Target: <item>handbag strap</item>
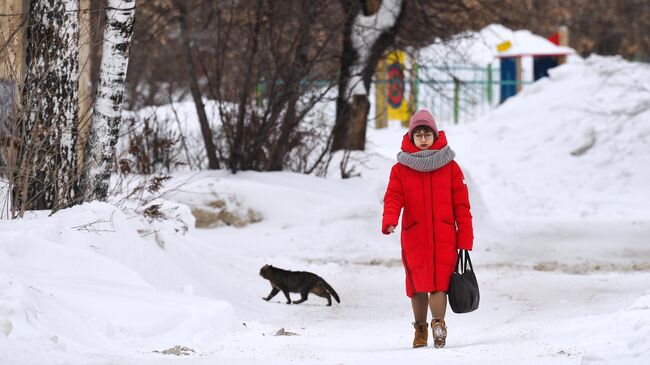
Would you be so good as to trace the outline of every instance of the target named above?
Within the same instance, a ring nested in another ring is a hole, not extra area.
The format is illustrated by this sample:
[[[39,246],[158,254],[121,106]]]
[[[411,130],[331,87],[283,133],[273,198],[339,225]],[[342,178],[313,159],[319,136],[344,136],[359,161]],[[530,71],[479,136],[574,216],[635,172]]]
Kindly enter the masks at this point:
[[[465,250],[461,250],[458,255],[456,264],[455,268],[456,272],[460,273],[464,272],[463,257],[463,251]]]
[[[469,264],[469,270],[474,271],[473,268],[468,250],[461,250],[461,251],[458,255],[456,266],[456,271],[460,273],[466,272]]]
[[[464,270],[467,270],[467,264],[469,264],[469,267],[471,271],[474,271],[472,263],[470,257],[469,252],[468,250],[464,250],[465,256],[465,266]]]

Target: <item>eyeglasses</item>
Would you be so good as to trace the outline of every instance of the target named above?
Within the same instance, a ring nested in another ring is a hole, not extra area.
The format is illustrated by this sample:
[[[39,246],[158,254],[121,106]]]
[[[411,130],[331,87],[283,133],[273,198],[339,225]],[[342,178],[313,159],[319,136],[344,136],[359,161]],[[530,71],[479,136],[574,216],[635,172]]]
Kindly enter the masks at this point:
[[[432,133],[428,133],[426,134],[416,134],[414,135],[414,139],[424,140],[428,140],[433,138],[434,135]]]

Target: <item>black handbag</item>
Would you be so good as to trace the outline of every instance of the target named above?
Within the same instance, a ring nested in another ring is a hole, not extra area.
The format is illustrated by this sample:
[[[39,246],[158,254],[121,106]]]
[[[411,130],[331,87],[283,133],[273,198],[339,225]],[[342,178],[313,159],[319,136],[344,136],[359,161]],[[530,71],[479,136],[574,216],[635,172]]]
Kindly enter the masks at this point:
[[[478,309],[480,297],[478,285],[469,254],[468,250],[462,250],[459,253],[455,271],[451,277],[448,293],[449,302],[452,310],[456,313],[467,313]]]

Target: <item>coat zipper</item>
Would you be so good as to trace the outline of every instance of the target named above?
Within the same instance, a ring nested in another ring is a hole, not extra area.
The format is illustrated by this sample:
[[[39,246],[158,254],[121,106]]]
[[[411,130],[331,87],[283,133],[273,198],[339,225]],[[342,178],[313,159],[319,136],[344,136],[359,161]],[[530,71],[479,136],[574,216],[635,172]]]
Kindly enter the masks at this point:
[[[429,200],[431,211],[431,222],[432,227],[433,249],[433,271],[434,289],[436,286],[436,246],[435,231],[434,218],[433,197],[432,184],[431,180],[433,175],[432,172],[428,177],[429,188],[430,194],[431,199]]]

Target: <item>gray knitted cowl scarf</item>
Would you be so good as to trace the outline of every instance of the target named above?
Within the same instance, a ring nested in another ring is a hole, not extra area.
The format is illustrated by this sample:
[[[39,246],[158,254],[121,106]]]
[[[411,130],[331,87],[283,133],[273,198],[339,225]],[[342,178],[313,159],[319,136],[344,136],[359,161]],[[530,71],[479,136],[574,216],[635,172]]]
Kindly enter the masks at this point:
[[[436,170],[452,161],[455,157],[455,153],[448,145],[439,150],[424,150],[413,153],[409,153],[402,151],[398,153],[397,158],[398,162],[414,170],[421,172],[428,172]]]

